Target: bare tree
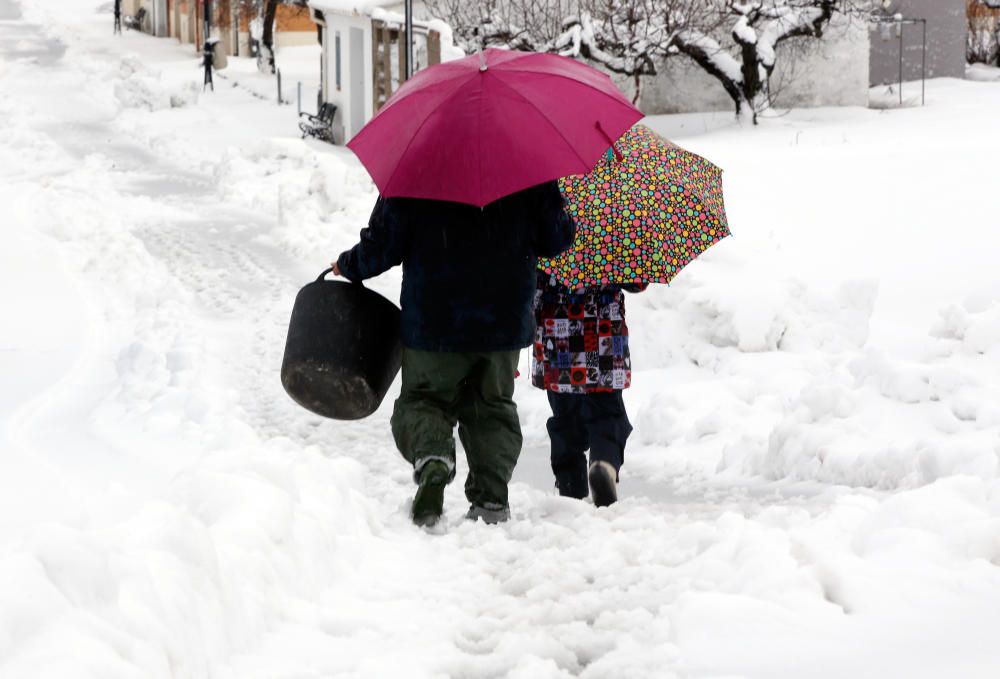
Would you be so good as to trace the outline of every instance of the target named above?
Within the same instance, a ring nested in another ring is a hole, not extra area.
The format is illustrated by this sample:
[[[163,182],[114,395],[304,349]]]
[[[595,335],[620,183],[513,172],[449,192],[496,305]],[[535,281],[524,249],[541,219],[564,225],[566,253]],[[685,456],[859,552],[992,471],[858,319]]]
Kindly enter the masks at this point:
[[[309,6],[307,0],[264,0],[263,23],[260,49],[258,56],[258,67],[262,72],[274,74],[276,70],[274,43],[274,31],[277,8],[279,4],[295,5],[301,7]]]
[[[822,38],[834,15],[861,15],[870,8],[869,0],[715,0],[719,14],[728,16],[733,49],[727,49],[711,34],[694,29],[683,32],[676,40],[678,48],[719,81],[733,100],[738,116],[748,114],[756,124],[758,113],[768,108],[772,101],[769,82],[776,65],[779,46],[788,41],[803,38]]]
[[[642,76],[655,76],[664,60],[679,53],[674,41],[682,32],[695,26],[702,31],[710,31],[719,20],[710,2],[703,0],[432,0],[428,3],[430,10],[452,22],[458,39],[467,51],[493,45],[522,50],[553,52],[590,61],[610,72],[632,78],[635,86],[634,101],[640,97]]]
[[[273,42],[274,23],[276,17],[277,7],[281,0],[265,0],[263,18],[263,23],[261,43],[258,55],[258,68],[263,72],[274,74],[276,70],[275,56]]]
[[[796,39],[822,38],[834,15],[862,15],[868,10],[871,0],[429,0],[429,9],[451,21],[465,50],[498,44],[513,49],[554,52],[588,60],[611,72],[631,77],[635,85],[634,102],[639,100],[642,76],[655,76],[666,59],[685,54],[719,82],[732,99],[738,116],[750,116],[756,124],[757,114],[771,105],[774,93],[771,82],[780,46]]]
[[[562,30],[564,16],[575,15],[579,4],[578,0],[428,0],[427,5],[430,12],[447,20],[453,28],[456,43],[468,53],[490,46],[500,46],[516,50],[535,51],[555,43]]]
[[[711,32],[720,20],[710,5],[703,0],[581,0],[580,15],[567,18],[563,25],[563,32],[554,47],[561,53],[583,58],[601,65],[609,71],[632,77],[634,84],[634,103],[640,98],[642,76],[655,76],[665,60],[679,53],[678,38],[686,31],[695,29],[705,32]]]

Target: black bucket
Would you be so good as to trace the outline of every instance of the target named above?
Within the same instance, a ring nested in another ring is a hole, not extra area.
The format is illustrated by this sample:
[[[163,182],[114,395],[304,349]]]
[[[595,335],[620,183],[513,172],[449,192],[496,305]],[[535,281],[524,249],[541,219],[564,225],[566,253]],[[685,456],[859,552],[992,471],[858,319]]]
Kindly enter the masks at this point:
[[[281,373],[282,386],[296,403],[317,414],[339,420],[363,419],[377,410],[401,366],[400,311],[392,302],[360,284],[323,279],[333,269],[326,269],[317,280],[302,288],[296,298],[290,321]]]

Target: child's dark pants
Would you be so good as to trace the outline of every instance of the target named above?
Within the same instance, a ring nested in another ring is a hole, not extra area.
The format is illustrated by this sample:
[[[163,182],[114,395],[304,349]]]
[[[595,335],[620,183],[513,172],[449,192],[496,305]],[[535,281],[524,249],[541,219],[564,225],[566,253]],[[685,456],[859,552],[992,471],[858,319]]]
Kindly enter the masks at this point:
[[[617,472],[623,464],[625,444],[632,430],[625,408],[622,391],[602,392],[583,394],[570,394],[547,391],[553,415],[546,423],[551,443],[551,466],[561,495],[584,499],[589,494],[588,475],[588,463],[585,452],[590,449],[590,462],[603,461],[612,465]]]

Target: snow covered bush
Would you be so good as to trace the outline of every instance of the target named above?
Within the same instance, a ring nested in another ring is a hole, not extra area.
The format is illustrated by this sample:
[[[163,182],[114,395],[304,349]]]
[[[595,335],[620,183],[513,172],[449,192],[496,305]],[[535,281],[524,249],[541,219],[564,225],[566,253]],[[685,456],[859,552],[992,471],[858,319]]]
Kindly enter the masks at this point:
[[[156,74],[151,73],[138,57],[133,54],[122,58],[117,78],[114,83],[114,95],[123,108],[139,108],[152,111],[170,107],[170,97],[159,85]]]
[[[1000,0],[967,0],[968,37],[967,42],[967,62],[972,63],[998,64],[1000,59]]]
[[[162,82],[160,74],[150,69],[134,54],[122,58],[117,76],[113,86],[115,97],[123,108],[153,111],[170,108],[180,108],[197,103],[199,94],[198,87],[192,82],[186,82],[172,89]]]

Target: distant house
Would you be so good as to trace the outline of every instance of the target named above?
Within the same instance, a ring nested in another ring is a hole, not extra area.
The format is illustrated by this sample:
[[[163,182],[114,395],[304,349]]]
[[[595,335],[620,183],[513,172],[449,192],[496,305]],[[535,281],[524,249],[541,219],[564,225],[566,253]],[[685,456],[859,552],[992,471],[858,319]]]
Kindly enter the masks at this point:
[[[379,109],[406,78],[405,69],[403,16],[395,11],[403,6],[398,0],[310,0],[311,19],[319,26],[322,45],[320,99],[337,107],[334,126],[336,138],[340,144],[349,141]],[[415,69],[442,62],[442,51],[447,56],[454,52],[450,29],[441,21],[413,20]]]
[[[200,13],[198,9],[199,3],[194,0],[167,0],[169,22],[168,35],[176,38],[182,43],[191,43],[199,45],[203,42],[199,39],[201,28]]]
[[[203,42],[204,12],[205,0],[122,0],[122,11],[129,15],[137,15],[140,9],[145,10],[145,16],[141,30],[158,37],[175,37],[182,43],[190,43],[196,45],[199,50]],[[213,3],[209,0],[209,5],[216,4],[216,11],[212,14],[219,16],[218,3]],[[213,26],[219,26],[218,20],[214,19]]]
[[[302,45],[315,45],[318,39],[318,26],[312,19],[310,10],[307,6],[301,5],[282,4],[277,7],[275,22],[275,44],[277,48]]]
[[[965,74],[968,23],[965,6],[961,0],[892,0],[884,10],[887,15],[899,15],[908,19],[923,19],[927,20],[926,51],[926,74],[928,78],[948,77],[963,78]],[[924,47],[923,33],[921,25],[902,25],[897,28],[890,24],[885,24],[872,32],[871,41],[870,84],[874,86],[898,81],[900,65],[900,30],[902,38],[903,80],[920,80]]]
[[[121,9],[125,15],[138,16],[140,8],[145,10],[143,21],[139,28],[143,31],[156,36],[164,37],[168,35],[168,0],[123,0]]]
[[[158,37],[176,37],[183,43],[193,43],[201,45],[202,41],[203,4],[204,0],[122,0],[122,11],[126,14],[137,15],[140,9],[146,10],[141,30]]]
[[[221,39],[227,54],[234,56],[250,56],[251,24],[258,19],[259,6],[255,3],[245,3],[234,0],[223,1],[217,0],[123,0],[122,10],[127,15],[137,15],[140,9],[145,9],[145,17],[141,29],[158,37],[174,37],[184,44],[192,44],[195,50],[200,50],[205,38],[204,32],[207,6],[210,16],[211,33]],[[288,3],[282,3],[277,6],[275,21],[275,47],[314,44],[317,39],[317,28],[307,7]]]

